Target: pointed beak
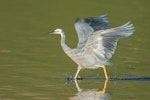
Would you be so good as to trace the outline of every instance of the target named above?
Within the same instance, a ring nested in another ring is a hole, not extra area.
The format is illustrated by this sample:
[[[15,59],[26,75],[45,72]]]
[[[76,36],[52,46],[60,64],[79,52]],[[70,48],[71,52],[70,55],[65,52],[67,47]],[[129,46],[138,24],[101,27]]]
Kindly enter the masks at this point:
[[[53,34],[55,32],[53,31],[49,32],[47,33],[49,34]]]

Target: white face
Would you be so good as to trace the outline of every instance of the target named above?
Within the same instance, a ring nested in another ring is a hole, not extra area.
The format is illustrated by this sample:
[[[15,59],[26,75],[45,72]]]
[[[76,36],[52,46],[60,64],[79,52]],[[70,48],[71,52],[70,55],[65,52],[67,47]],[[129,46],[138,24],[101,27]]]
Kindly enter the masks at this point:
[[[61,29],[56,29],[55,28],[54,33],[59,34],[63,33],[63,30]]]

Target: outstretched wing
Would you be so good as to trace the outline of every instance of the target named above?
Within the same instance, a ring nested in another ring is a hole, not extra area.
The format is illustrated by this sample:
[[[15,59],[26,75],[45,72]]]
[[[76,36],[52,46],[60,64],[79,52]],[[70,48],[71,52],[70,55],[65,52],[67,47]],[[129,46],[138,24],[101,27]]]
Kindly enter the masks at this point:
[[[101,14],[103,15],[88,17],[90,18],[85,18],[83,19],[85,23],[86,23],[94,29],[94,31],[102,30],[107,29],[108,29],[110,24],[108,18],[107,14]]]
[[[134,29],[134,27],[132,27],[132,23],[131,25],[129,22],[121,26],[114,28],[103,30],[98,31],[94,32],[91,34],[90,35],[86,44],[85,45],[82,49],[81,53],[87,54],[91,54],[91,55],[95,56],[96,59],[101,63],[106,65],[107,62],[109,58],[113,55],[116,48],[118,39],[129,36],[133,33]]]
[[[90,33],[92,33],[98,30],[107,29],[109,26],[109,22],[106,14],[102,14],[104,15],[94,16],[82,19],[77,18],[75,24],[75,28],[78,35],[78,43],[77,47],[78,49],[82,49],[83,47],[86,43],[88,39]]]

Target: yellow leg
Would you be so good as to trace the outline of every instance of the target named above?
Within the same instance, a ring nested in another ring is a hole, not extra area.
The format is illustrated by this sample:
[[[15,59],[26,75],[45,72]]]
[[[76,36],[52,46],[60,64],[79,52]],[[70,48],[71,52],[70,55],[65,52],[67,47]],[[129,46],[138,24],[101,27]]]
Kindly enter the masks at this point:
[[[106,91],[107,84],[108,80],[105,80],[103,88],[100,92],[99,90],[100,93],[105,93]]]
[[[77,80],[76,78],[75,80],[75,84],[78,91],[79,92],[83,90],[79,87]]]
[[[80,66],[78,66],[77,71],[75,75],[74,79],[77,79],[77,77],[81,69]]]
[[[107,74],[106,67],[105,66],[101,66],[102,70],[103,69],[105,76],[106,80],[108,80],[109,79]]]

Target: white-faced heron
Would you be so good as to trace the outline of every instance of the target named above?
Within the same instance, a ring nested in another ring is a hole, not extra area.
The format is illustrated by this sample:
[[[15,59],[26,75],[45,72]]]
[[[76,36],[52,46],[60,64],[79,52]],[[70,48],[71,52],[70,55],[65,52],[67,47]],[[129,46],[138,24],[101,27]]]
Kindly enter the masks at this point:
[[[78,41],[77,48],[72,49],[66,45],[65,40],[66,39],[64,31],[61,29],[57,29],[52,32],[48,32],[51,34],[60,34],[61,36],[61,45],[64,51],[74,62],[78,64],[78,66],[76,74],[74,78],[76,79],[78,74],[81,69],[86,69],[84,68],[91,69],[103,68],[106,80],[108,77],[105,66],[108,66],[112,64],[108,61],[112,56],[113,55],[116,48],[117,42],[120,38],[128,37],[129,36],[133,33],[134,29],[134,28],[130,22],[127,23],[121,26],[114,28],[109,28],[109,21],[107,15],[108,14],[101,14],[103,15],[89,17],[87,18],[81,19],[77,18],[75,22],[75,27],[78,37]]]

